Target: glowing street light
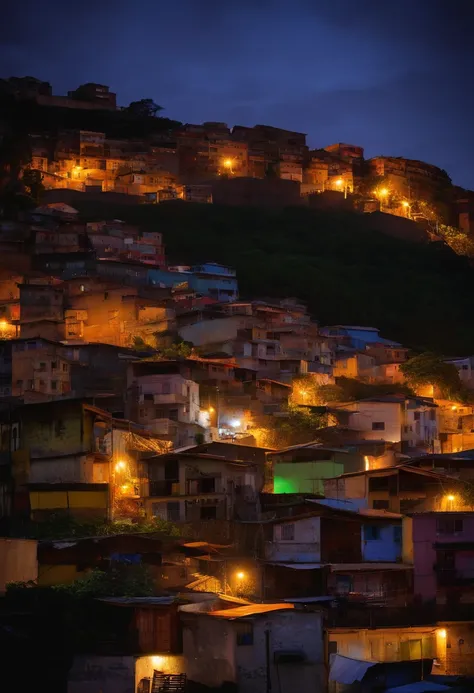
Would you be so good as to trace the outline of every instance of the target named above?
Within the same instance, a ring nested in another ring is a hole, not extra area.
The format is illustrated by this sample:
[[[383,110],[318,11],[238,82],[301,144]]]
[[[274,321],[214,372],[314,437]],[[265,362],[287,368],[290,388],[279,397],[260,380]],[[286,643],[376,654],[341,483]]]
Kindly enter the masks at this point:
[[[224,160],[223,163],[224,168],[228,170],[229,172],[229,173],[233,174],[233,172],[232,168],[233,164],[232,159],[229,158]]]
[[[344,198],[347,199],[348,187],[349,187],[347,183],[343,178],[338,178],[335,182],[335,187],[344,192]]]
[[[234,428],[239,428],[241,425],[241,421],[236,419],[232,421],[231,420],[230,425]]]
[[[115,466],[115,470],[118,471],[123,471],[126,467],[126,463],[123,461],[118,461]]]
[[[411,206],[410,204],[407,200],[403,200],[402,202],[402,206],[405,208],[407,217],[410,218],[411,218]]]
[[[245,578],[245,573],[242,571],[240,571],[236,573],[236,578],[240,581],[244,580]]]

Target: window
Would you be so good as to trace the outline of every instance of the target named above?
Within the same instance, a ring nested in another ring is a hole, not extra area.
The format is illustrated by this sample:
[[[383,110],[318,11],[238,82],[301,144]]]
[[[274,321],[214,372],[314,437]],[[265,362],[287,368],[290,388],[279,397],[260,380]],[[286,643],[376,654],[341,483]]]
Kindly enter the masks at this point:
[[[236,633],[236,642],[237,646],[249,646],[253,645],[254,638],[253,637],[253,623],[239,622],[235,623]]]
[[[372,430],[385,430],[385,422],[374,422],[376,421],[372,422]]]
[[[337,641],[328,641],[328,653],[329,655],[338,653],[338,645]]]
[[[162,394],[166,394],[167,395],[171,393],[170,384],[168,383],[164,383],[162,386]]]
[[[390,509],[389,508],[389,501],[387,500],[373,500],[372,505],[373,509],[386,510]]]
[[[414,412],[414,420],[416,421],[420,421],[421,415],[421,413],[419,412]]]
[[[437,534],[455,534],[463,532],[463,520],[458,518],[450,517],[444,518],[437,518],[436,528]]]
[[[21,387],[20,388],[23,386],[23,380],[17,380],[16,383],[17,387]]]
[[[53,390],[57,390],[57,381],[51,381],[51,389]]]
[[[367,541],[375,540],[379,540],[380,538],[380,527],[375,525],[366,525],[364,528],[364,539]]]
[[[293,541],[294,541],[295,533],[295,525],[290,523],[286,523],[281,525],[280,531],[282,540]]]
[[[393,529],[393,534],[394,542],[397,543],[401,543],[402,541],[402,527],[400,526],[394,526]]]
[[[46,363],[44,362],[40,362],[39,366],[39,370],[41,371],[45,371],[46,369]]]
[[[216,519],[217,517],[217,510],[216,506],[210,506],[208,507],[201,507],[200,510],[200,519],[203,520]]]
[[[346,595],[353,591],[352,578],[350,575],[336,575],[335,582],[336,580],[336,594],[341,595]]]
[[[430,419],[431,421],[435,421],[436,419],[436,411],[434,408],[430,410]]]
[[[167,517],[168,521],[180,521],[180,505],[179,501],[167,502]]]
[[[173,421],[178,421],[178,409],[170,409],[168,414],[168,418]]]
[[[51,367],[53,370],[57,369],[57,361],[52,361],[51,363]]]
[[[62,367],[63,372],[67,372],[68,370],[68,364],[64,363],[63,362]]]

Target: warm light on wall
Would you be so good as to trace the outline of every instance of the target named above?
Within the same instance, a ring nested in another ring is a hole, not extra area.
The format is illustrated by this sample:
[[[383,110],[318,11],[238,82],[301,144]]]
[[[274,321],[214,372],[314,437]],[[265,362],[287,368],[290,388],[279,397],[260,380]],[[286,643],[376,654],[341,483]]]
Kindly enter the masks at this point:
[[[115,466],[115,470],[117,471],[121,471],[125,470],[126,466],[126,463],[123,461],[118,461]]]
[[[446,629],[442,628],[436,630],[438,636],[443,639],[446,639],[447,635],[447,633]]]
[[[365,470],[369,470],[370,468],[369,458],[366,456],[364,456]]]
[[[154,667],[159,667],[163,666],[165,662],[165,658],[161,656],[152,656],[152,663]]]

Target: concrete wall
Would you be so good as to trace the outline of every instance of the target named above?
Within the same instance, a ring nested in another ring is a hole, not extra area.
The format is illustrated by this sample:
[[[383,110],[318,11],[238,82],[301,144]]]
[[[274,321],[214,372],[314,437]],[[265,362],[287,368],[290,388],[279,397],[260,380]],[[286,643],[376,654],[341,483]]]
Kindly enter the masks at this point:
[[[37,541],[35,540],[0,538],[0,593],[5,591],[7,584],[11,582],[21,582],[36,581],[38,577],[37,548]]]
[[[181,327],[178,331],[180,336],[183,340],[192,342],[196,346],[201,346],[210,344],[223,342],[237,338],[237,330],[246,328],[249,324],[249,319],[241,316],[230,316],[212,320],[201,321],[193,324]]]
[[[279,463],[274,464],[274,493],[305,493],[324,494],[323,479],[337,476],[344,473],[344,465],[329,461],[323,461],[321,462]]]
[[[74,657],[73,663],[69,672],[67,693],[135,693],[135,658],[131,656],[104,656],[85,655]]]
[[[237,645],[237,632],[242,621],[233,621],[210,616],[197,616],[185,617],[183,632],[183,649],[188,679],[210,687],[219,687],[225,682],[237,683],[240,693],[255,693],[266,689],[266,640],[265,631],[269,631],[271,684],[273,690],[283,690],[290,690],[293,686],[306,691],[324,690],[324,650],[321,618],[319,614],[288,611],[271,613],[253,618],[253,645]],[[274,653],[280,651],[299,651],[306,655],[306,663],[297,665],[281,664],[277,666],[274,662]]]
[[[398,535],[400,539],[396,542],[396,525],[386,525],[378,524],[377,527],[378,538],[372,540],[369,525],[364,525],[362,529],[362,555],[364,561],[394,562],[401,558],[402,551],[401,534]]]
[[[265,549],[265,558],[269,560],[287,562],[313,562],[318,563],[321,559],[321,541],[320,518],[316,516],[296,521],[293,523],[275,524],[273,527],[273,542],[266,542]],[[294,540],[282,539],[282,528],[286,525],[291,524],[294,528]]]
[[[186,673],[189,680],[211,687],[218,687],[225,682],[237,682],[237,676],[235,649],[235,634],[232,621],[206,616],[193,616],[186,619],[183,623],[183,653],[186,665]]]
[[[74,455],[45,460],[32,460],[30,463],[30,474],[29,479],[30,483],[81,483],[93,481],[93,460],[85,455]]]
[[[154,670],[170,674],[184,673],[185,667],[183,657],[179,655],[156,654],[148,656],[100,656],[90,655],[76,656],[69,673],[68,684],[68,693],[136,693],[139,682],[144,678],[152,679]]]
[[[298,690],[307,692],[325,690],[324,648],[321,616],[317,613],[307,613],[291,611],[272,612],[254,619],[254,646],[235,646],[239,693],[253,693],[266,690],[267,677],[266,666],[266,637],[265,632],[269,631],[271,690],[280,691]],[[274,659],[275,653],[281,651],[299,651],[307,657],[305,663],[297,664],[275,664]]]
[[[356,402],[356,403],[348,405],[345,408],[352,412],[349,418],[349,427],[364,433],[363,438],[369,440],[384,440],[392,442],[398,442],[401,440],[402,426],[402,416],[401,405],[397,403],[377,402]],[[372,425],[376,422],[384,422],[384,428],[374,430]]]

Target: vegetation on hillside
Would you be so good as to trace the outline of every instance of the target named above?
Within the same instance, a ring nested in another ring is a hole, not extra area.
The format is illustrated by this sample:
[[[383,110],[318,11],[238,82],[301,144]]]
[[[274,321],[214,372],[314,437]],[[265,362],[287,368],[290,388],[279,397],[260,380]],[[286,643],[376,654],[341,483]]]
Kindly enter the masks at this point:
[[[419,351],[434,350],[449,355],[474,353],[474,324],[470,319],[474,295],[474,271],[467,258],[457,256],[443,243],[412,243],[366,228],[364,214],[294,208],[269,210],[246,207],[238,208],[177,202],[159,205],[113,206],[98,203],[74,202],[89,219],[119,218],[163,233],[170,262],[191,263],[214,260],[236,268],[242,297],[280,297],[295,296],[307,302],[313,316],[323,324],[359,324],[379,327],[383,335],[397,340]]]
[[[453,364],[447,363],[437,354],[426,352],[413,357],[400,366],[400,370],[406,378],[408,383],[414,388],[427,385],[432,385],[440,394],[443,398],[450,399],[465,399],[468,393],[466,393],[462,383],[457,369]]]

